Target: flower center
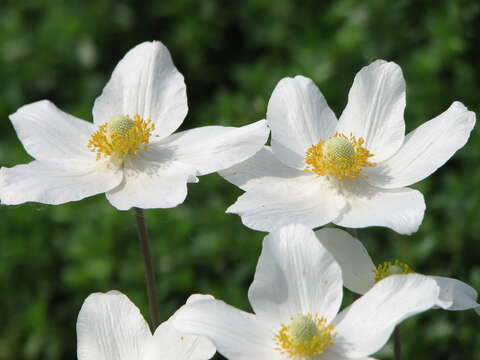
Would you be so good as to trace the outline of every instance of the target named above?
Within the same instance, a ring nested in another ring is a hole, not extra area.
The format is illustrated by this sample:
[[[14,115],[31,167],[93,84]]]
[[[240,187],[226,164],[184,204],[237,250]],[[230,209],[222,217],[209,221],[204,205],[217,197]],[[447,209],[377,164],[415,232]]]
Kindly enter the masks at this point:
[[[135,115],[133,119],[126,115],[115,115],[108,122],[100,126],[96,132],[92,134],[87,146],[91,151],[97,154],[97,160],[103,157],[110,157],[115,161],[121,162],[125,156],[135,154],[142,149],[147,150],[150,137],[155,127],[151,120],[143,120],[139,115]]]
[[[372,270],[375,275],[374,282],[376,283],[385,278],[391,275],[400,274],[404,274],[415,273],[407,264],[402,263],[397,260],[393,262],[385,262],[377,266],[377,268]]]
[[[275,334],[274,339],[278,346],[275,349],[288,356],[294,359],[308,359],[321,354],[329,347],[334,345],[333,338],[337,334],[333,333],[334,326],[330,324],[327,325],[327,321],[324,317],[320,317],[316,314],[314,315],[308,314],[306,315],[300,314],[292,318],[289,325],[282,325],[277,334]]]
[[[129,116],[125,115],[116,115],[111,118],[109,122],[107,122],[106,131],[107,136],[110,137],[115,134],[115,135],[122,136],[126,135],[133,126],[133,120]]]
[[[325,175],[334,177],[338,179],[349,178],[353,179],[359,176],[363,167],[367,166],[371,167],[377,164],[368,161],[369,157],[374,156],[363,146],[364,142],[363,138],[358,139],[352,135],[348,137],[340,133],[336,133],[327,140],[320,140],[319,143],[309,148],[306,153],[305,162],[307,165],[303,171],[313,172],[320,176]]]

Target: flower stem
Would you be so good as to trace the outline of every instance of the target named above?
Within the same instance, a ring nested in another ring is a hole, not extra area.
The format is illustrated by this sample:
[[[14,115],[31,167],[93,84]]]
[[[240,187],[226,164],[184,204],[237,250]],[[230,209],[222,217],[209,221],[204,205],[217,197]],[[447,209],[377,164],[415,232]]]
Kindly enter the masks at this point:
[[[149,239],[143,210],[138,208],[133,208],[136,220],[141,252],[143,257],[148,299],[152,325],[154,331],[160,323],[160,319],[157,296],[155,274],[151,255]]]
[[[401,360],[401,344],[400,329],[400,325],[398,325],[395,327],[394,334],[394,350],[395,360]]]

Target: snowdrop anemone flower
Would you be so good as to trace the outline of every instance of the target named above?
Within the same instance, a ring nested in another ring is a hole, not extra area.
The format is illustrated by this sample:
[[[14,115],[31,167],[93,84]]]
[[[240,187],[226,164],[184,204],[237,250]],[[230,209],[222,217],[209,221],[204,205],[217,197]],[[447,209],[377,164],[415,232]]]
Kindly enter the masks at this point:
[[[378,60],[365,67],[356,75],[348,97],[348,103],[338,121],[320,91],[310,79],[302,76],[282,79],[275,88],[268,103],[267,120],[272,133],[271,147],[266,147],[248,160],[220,173],[229,181],[246,191],[226,212],[240,214],[245,225],[256,230],[269,231],[289,223],[302,223],[313,229],[331,222],[343,227],[360,228],[371,226],[384,226],[403,234],[415,233],[422,221],[425,208],[423,194],[407,187],[431,174],[465,144],[475,123],[475,114],[456,101],[443,113],[404,136],[405,84],[400,67],[394,63]]]
[[[383,347],[397,324],[408,317],[431,308],[438,297],[438,286],[433,280],[421,275],[392,276],[377,284],[361,298],[339,313],[343,289],[341,269],[333,257],[316,238],[313,231],[303,225],[291,224],[276,230],[265,238],[253,282],[248,293],[249,300],[255,314],[248,313],[232,307],[219,300],[207,299],[183,306],[173,317],[173,325],[180,331],[209,338],[224,357],[233,360],[260,359],[264,360],[307,359],[329,360],[352,359],[364,359]]]
[[[122,211],[132,207],[145,208],[171,208],[183,202],[187,193],[187,182],[198,182],[196,175],[203,175],[227,168],[250,157],[262,147],[268,137],[269,130],[264,120],[239,128],[219,126],[208,126],[172,134],[183,122],[188,110],[185,84],[182,74],[175,68],[167,48],[159,42],[145,42],[131,49],[117,65],[101,96],[96,99],[93,109],[93,124],[64,113],[48,101],[40,101],[22,107],[10,117],[17,134],[29,154],[36,159],[30,163],[0,170],[0,199],[3,204],[18,204],[31,201],[49,204],[59,204],[80,199],[104,192],[111,204]]]
[[[408,265],[397,260],[393,261],[385,262],[377,266],[375,266],[366,249],[360,241],[343,230],[330,228],[325,228],[314,232],[321,244],[332,254],[340,266],[342,271],[343,283],[346,288],[358,294],[364,294],[372,288],[375,284],[392,275],[397,274],[409,274],[414,272]],[[480,315],[480,304],[477,303],[477,293],[472,287],[461,281],[447,277],[435,276],[427,276],[436,282],[439,288],[439,297],[436,305],[440,308],[453,311],[475,309]]]
[[[77,352],[78,360],[164,360],[208,360],[215,354],[215,348],[209,340],[201,337],[182,334],[173,328],[171,320],[167,320],[158,326],[153,335],[137,307],[123,294],[117,291],[111,291],[107,293],[93,293],[85,300],[78,316],[77,325]],[[189,302],[195,302],[199,296],[190,297]]]

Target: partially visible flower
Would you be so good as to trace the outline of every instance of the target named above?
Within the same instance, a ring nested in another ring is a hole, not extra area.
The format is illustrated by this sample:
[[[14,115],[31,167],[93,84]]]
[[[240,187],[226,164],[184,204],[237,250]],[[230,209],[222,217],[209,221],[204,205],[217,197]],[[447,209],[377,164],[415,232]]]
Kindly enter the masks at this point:
[[[358,294],[366,294],[375,284],[392,275],[405,274],[410,274],[415,272],[408,265],[397,260],[383,263],[377,266],[375,266],[366,249],[360,241],[343,230],[331,228],[325,228],[314,232],[321,244],[333,255],[340,266],[342,271],[343,283],[346,288]],[[480,304],[477,303],[477,293],[472,287],[461,281],[452,278],[437,276],[427,276],[436,282],[440,289],[438,301],[436,305],[442,309],[455,311],[462,310],[475,309],[478,313],[480,310]]]
[[[77,325],[77,352],[78,360],[208,360],[215,354],[215,348],[210,341],[202,337],[188,335],[180,333],[173,327],[170,319],[160,324],[153,335],[137,307],[123,294],[117,291],[110,291],[106,293],[93,293],[85,300],[78,316]],[[202,299],[194,295],[189,302],[201,301]]]
[[[404,110],[405,106],[405,84],[400,67],[394,63],[379,60],[363,68],[356,76],[348,97],[348,103],[338,121],[321,93],[311,80],[302,76],[282,79],[274,90],[268,104],[267,120],[272,132],[271,147],[266,147],[248,160],[220,173],[229,181],[246,191],[227,211],[241,215],[244,224],[252,229],[270,231],[288,223],[300,223],[315,228],[331,222],[344,227],[357,228],[372,226],[384,226],[403,234],[410,234],[417,230],[422,221],[425,208],[424,198],[420,192],[406,187],[429,176],[465,144],[475,123],[475,114],[456,101],[444,112],[405,136]]]
[[[211,340],[222,355],[231,360],[248,359],[276,360],[293,359],[323,359],[327,360],[362,359],[379,350],[387,341],[396,325],[408,317],[431,308],[438,297],[438,286],[434,281],[422,275],[392,276],[377,284],[361,298],[339,313],[343,289],[341,270],[334,258],[317,240],[312,230],[300,225],[290,225],[277,230],[266,237],[253,282],[248,292],[249,300],[255,314],[247,313],[232,307],[219,300],[207,299],[183,306],[173,317],[173,325],[182,332],[205,336]]]
[[[203,127],[172,134],[182,123],[188,110],[185,84],[182,76],[175,67],[166,47],[159,42],[145,42],[130,50],[116,67],[101,96],[96,99],[93,109],[93,124],[79,119],[63,112],[50,102],[45,100],[24,106],[9,117],[27,152],[36,159],[30,163],[0,170],[0,202],[9,205],[32,201],[49,204],[61,204],[105,192],[111,204],[122,211],[132,207],[147,208],[167,208],[174,207],[183,202],[187,193],[187,183],[199,181],[196,177],[227,168],[250,157],[260,149],[268,138],[269,131],[264,120],[239,128],[216,126]]]

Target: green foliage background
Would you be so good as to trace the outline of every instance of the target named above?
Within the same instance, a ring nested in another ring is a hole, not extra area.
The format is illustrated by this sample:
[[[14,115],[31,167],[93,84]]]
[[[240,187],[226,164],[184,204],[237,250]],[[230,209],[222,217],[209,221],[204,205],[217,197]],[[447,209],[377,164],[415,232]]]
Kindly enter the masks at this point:
[[[231,1],[195,0],[156,1],[98,0],[1,0],[0,5],[0,166],[10,166],[29,161],[7,117],[23,104],[46,98],[52,100],[63,110],[91,121],[91,108],[115,66],[129,48],[143,41],[157,39],[167,45],[177,66],[186,78],[190,110],[182,129],[214,124],[240,126],[264,118],[270,93],[282,77],[302,74],[314,79],[337,114],[343,109],[355,72],[378,57],[395,61],[402,67],[407,83],[406,124],[409,131],[447,108],[456,99],[478,113],[480,109],[480,5],[479,1],[355,0],[318,1],[256,0]],[[143,272],[132,213],[116,211],[102,195],[61,206],[33,204],[0,208],[0,359],[76,359],[75,320],[83,300],[89,293],[117,289],[126,293],[147,314]],[[243,227],[238,216],[223,213],[241,192],[215,174],[200,178],[200,183],[190,185],[186,202],[174,209],[146,211],[153,244],[162,317],[167,319],[191,292],[210,293],[242,309],[249,309],[245,290],[251,282],[264,234]],[[393,259],[405,261],[419,272],[456,277],[480,289],[479,237],[480,191],[480,137],[476,128],[467,145],[433,176],[415,185],[425,194],[428,209],[421,229],[413,236],[401,236],[383,227],[360,230],[360,236],[377,262]],[[454,313],[436,310],[403,322],[404,359],[478,359],[480,352],[480,318],[472,311]],[[393,358],[389,344],[377,356],[382,359]]]

